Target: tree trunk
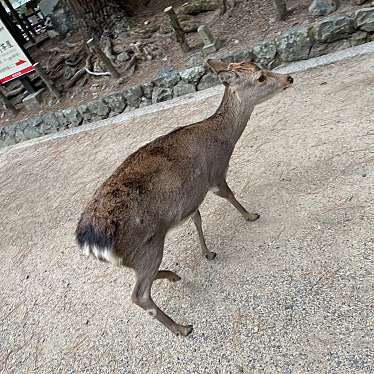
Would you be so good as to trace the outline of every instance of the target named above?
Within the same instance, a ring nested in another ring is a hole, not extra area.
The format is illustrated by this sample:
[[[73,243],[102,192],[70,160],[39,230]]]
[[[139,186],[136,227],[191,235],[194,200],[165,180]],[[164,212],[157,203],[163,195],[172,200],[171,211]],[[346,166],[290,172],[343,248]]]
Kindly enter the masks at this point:
[[[98,39],[104,34],[111,34],[116,21],[123,21],[127,14],[125,8],[120,0],[113,0],[109,1],[105,0],[68,0],[69,4],[72,9],[74,14],[80,25],[83,36],[86,41],[94,37]]]
[[[277,10],[278,16],[278,20],[284,20],[286,17],[288,13],[286,2],[286,0],[273,0],[275,6]]]

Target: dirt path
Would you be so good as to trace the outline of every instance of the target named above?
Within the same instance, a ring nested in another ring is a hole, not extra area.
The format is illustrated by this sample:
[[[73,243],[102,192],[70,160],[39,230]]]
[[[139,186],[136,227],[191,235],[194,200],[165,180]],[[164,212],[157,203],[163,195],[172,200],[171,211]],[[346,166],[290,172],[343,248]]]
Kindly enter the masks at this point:
[[[0,154],[0,250],[2,262],[0,269],[0,373],[371,373],[374,369],[373,291],[374,271],[373,251],[374,117],[374,57],[361,58],[295,75],[295,87],[257,109],[236,150],[228,178],[239,199],[262,215],[257,223],[245,224],[237,213],[222,200],[209,195],[202,208],[203,222],[208,244],[218,255],[216,261],[208,263],[201,258],[197,237],[190,223],[173,232],[167,240],[163,266],[177,272],[184,279],[175,285],[160,281],[154,284],[154,299],[180,323],[194,323],[194,334],[186,339],[175,337],[130,302],[133,274],[81,256],[74,245],[73,232],[82,207],[97,185],[131,152],[147,141],[173,128],[206,117],[218,104],[219,96],[201,99],[111,126],[28,146],[11,148]]]

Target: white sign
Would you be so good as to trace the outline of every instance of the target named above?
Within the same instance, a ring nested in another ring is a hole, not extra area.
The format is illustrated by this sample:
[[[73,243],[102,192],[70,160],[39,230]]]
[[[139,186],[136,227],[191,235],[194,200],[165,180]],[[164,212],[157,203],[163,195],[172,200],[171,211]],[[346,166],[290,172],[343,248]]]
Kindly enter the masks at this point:
[[[17,78],[34,70],[32,64],[18,44],[14,38],[0,19],[0,84],[5,83],[13,79]]]

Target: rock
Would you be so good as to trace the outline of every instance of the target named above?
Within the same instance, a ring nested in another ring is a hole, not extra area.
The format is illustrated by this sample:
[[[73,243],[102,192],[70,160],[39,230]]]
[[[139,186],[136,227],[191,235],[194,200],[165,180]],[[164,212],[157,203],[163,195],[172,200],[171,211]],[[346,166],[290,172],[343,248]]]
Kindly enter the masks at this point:
[[[124,62],[130,60],[130,55],[125,51],[121,52],[121,53],[117,55],[116,60],[116,61],[122,63],[120,62]]]
[[[190,83],[194,83],[196,84],[204,74],[206,70],[205,66],[199,65],[201,66],[198,66],[187,69],[184,70],[179,73],[182,80],[182,81]]]
[[[369,32],[374,32],[374,8],[365,8],[358,10],[355,14],[355,21],[356,27],[360,29],[361,30]]]
[[[22,130],[17,126],[15,128],[15,139],[16,143],[17,143],[27,140],[27,139],[24,135]]]
[[[68,128],[68,124],[67,120],[63,114],[63,112],[61,111],[59,112],[55,112],[55,117],[56,115],[57,120],[59,123],[59,130]]]
[[[193,15],[208,11],[212,11],[217,9],[219,8],[221,4],[221,0],[190,0],[187,4],[187,2],[181,6],[176,9],[177,14],[186,14]]]
[[[152,94],[154,86],[153,82],[149,82],[142,85],[143,96],[148,99],[152,99]]]
[[[352,35],[350,39],[351,45],[354,46],[360,45],[366,43],[368,38],[368,33],[364,31],[359,31],[353,34]]]
[[[368,1],[369,0],[354,0],[352,1],[354,5],[361,5]]]
[[[142,97],[141,102],[139,106],[139,108],[141,108],[147,106],[152,105],[152,99],[146,98],[147,97]]]
[[[180,82],[173,88],[173,93],[175,98],[176,97],[191,93],[196,92],[195,85],[188,83],[184,82]]]
[[[26,139],[31,139],[39,137],[42,135],[41,128],[41,119],[37,117],[37,118],[28,119],[24,121],[26,126],[25,127],[23,131],[24,135]]]
[[[138,108],[141,101],[142,93],[142,87],[141,85],[137,85],[127,89],[123,94],[123,95],[126,100],[128,105],[134,108]]]
[[[69,128],[76,127],[81,125],[83,121],[83,118],[80,112],[75,108],[68,108],[61,111],[66,120],[67,125]]]
[[[86,104],[88,109],[91,114],[92,120],[104,119],[107,118],[110,112],[109,106],[105,104],[103,100],[99,99]]]
[[[16,144],[16,139],[15,134],[16,136],[16,131],[15,126],[8,126],[0,128],[0,141],[2,145],[2,147],[4,147]]]
[[[60,126],[60,124],[55,114],[51,112],[42,115],[41,118],[42,121],[40,129],[41,134],[45,135],[57,132]]]
[[[152,94],[152,103],[154,104],[160,102],[166,101],[172,99],[173,97],[172,89],[171,88],[161,87],[155,87]]]
[[[311,31],[313,34],[316,41],[323,42],[331,42],[346,38],[354,32],[354,22],[352,17],[346,16],[333,16],[317,23],[312,26]]]
[[[54,28],[58,33],[63,35],[67,34],[70,30],[77,30],[78,26],[67,0],[40,0],[39,7],[44,16],[49,18]]]
[[[232,62],[233,62],[254,61],[256,58],[256,56],[252,48],[251,48],[244,50],[235,52],[231,55],[232,57]]]
[[[187,57],[185,61],[185,65],[187,68],[194,67],[201,65],[203,65],[204,61],[204,60],[201,54],[197,54],[199,55],[193,55],[189,57]]]
[[[346,49],[347,48],[351,47],[351,43],[350,40],[345,39],[330,43],[315,43],[312,48],[309,57],[312,58],[324,55],[328,53]]]
[[[169,88],[171,88],[176,85],[179,81],[180,80],[180,76],[178,72],[172,67],[164,67],[157,73],[154,82],[157,86]]]
[[[277,45],[277,49],[280,59],[283,61],[289,62],[298,60],[307,59],[309,54],[310,49],[312,45],[312,41],[310,37],[308,28],[295,28],[290,30],[284,34],[280,36],[276,43]]]
[[[309,13],[315,16],[324,16],[336,11],[337,7],[337,2],[334,0],[313,0],[309,8]]]
[[[216,74],[212,73],[206,73],[201,79],[197,87],[198,92],[199,91],[215,86],[220,84],[220,81]]]
[[[271,41],[264,41],[264,42],[257,44],[253,49],[254,57],[254,61],[260,65],[267,67],[276,57],[277,52],[277,48],[275,42]]]
[[[108,105],[108,106],[114,114],[118,114],[122,113],[125,109],[127,104],[126,105],[126,100],[123,94],[124,93],[115,93],[110,95],[103,98],[104,103]]]

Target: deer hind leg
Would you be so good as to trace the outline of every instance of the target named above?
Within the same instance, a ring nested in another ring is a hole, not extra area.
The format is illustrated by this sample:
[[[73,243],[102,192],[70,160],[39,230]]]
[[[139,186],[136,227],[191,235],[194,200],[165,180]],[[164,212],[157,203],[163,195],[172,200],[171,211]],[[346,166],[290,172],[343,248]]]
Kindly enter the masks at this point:
[[[202,228],[202,224],[201,215],[199,211],[200,210],[196,210],[194,214],[191,216],[197,231],[202,251],[202,255],[209,260],[213,260],[216,256],[216,253],[214,252],[209,251],[206,245],[206,244]]]
[[[236,208],[246,221],[255,221],[260,218],[260,215],[256,213],[251,213],[246,210],[239,202],[235,197],[234,194],[227,184],[226,180],[224,182],[217,186],[218,190],[214,191],[215,194],[227,200],[228,201]]]
[[[159,272],[158,271],[162,258],[164,241],[164,238],[160,239],[152,239],[146,243],[139,254],[138,260],[134,267],[136,275],[136,283],[131,298],[134,303],[142,308],[151,316],[155,318],[175,334],[179,336],[186,336],[191,333],[193,329],[192,325],[188,325],[186,326],[178,324],[162,311],[154,302],[151,296],[152,283],[161,272],[161,277],[167,275],[165,271]],[[169,276],[171,272],[167,274]]]

